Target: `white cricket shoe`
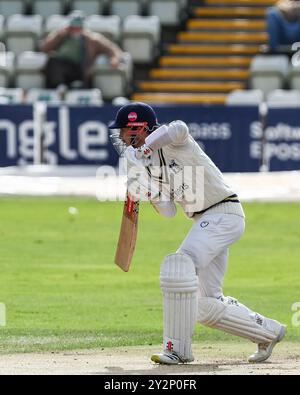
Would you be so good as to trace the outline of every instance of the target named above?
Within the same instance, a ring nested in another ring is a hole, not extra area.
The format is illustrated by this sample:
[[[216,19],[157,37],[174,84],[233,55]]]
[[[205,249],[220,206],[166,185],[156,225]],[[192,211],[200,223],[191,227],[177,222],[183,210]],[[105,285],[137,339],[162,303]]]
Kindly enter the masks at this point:
[[[156,363],[158,364],[175,365],[194,361],[194,358],[193,358],[189,360],[182,360],[176,353],[172,352],[165,351],[165,352],[160,354],[156,354],[152,355],[151,360]]]
[[[270,358],[272,354],[274,347],[285,337],[286,333],[286,326],[282,326],[280,333],[277,338],[273,342],[269,343],[265,343],[258,344],[258,351],[254,354],[249,357],[248,362],[251,363],[260,363],[264,362]]]

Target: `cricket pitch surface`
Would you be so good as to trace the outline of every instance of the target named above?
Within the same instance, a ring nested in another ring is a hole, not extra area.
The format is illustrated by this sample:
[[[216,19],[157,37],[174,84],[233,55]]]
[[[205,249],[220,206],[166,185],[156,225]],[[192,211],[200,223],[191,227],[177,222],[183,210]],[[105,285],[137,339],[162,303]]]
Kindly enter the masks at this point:
[[[125,347],[110,349],[47,353],[0,355],[0,375],[170,375],[293,375],[300,375],[300,344],[283,342],[276,347],[273,355],[269,362],[255,365],[247,363],[247,358],[255,349],[255,345],[241,343],[237,344],[231,343],[218,343],[214,345],[194,345],[195,361],[191,364],[172,366],[166,366],[156,365],[150,361],[151,354],[160,351],[160,346]]]

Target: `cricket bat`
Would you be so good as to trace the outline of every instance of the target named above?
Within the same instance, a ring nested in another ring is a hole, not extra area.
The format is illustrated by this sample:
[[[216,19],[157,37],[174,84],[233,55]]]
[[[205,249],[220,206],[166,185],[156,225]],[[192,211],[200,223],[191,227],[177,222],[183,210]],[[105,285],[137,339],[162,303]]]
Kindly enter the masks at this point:
[[[138,228],[139,205],[139,201],[135,201],[129,193],[127,193],[126,201],[125,201],[120,233],[115,257],[115,261],[116,265],[120,267],[123,271],[128,272],[130,268],[131,263],[134,253],[136,244]]]

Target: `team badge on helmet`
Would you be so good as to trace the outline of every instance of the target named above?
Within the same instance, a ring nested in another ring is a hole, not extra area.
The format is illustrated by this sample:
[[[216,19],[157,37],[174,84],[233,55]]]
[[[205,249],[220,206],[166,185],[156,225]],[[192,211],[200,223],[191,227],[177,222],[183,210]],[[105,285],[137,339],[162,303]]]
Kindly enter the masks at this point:
[[[131,112],[128,116],[128,120],[131,122],[135,122],[137,120],[138,116],[136,112]]]

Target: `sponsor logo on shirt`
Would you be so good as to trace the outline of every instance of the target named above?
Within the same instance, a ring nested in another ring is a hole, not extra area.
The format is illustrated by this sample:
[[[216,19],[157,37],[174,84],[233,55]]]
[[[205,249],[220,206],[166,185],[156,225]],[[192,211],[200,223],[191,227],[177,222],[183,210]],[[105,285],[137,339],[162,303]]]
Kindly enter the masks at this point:
[[[183,168],[182,170],[181,166],[176,163],[175,160],[171,160],[170,164],[169,165],[170,170],[174,173],[177,174],[181,172],[182,172]]]
[[[180,187],[175,190],[172,190],[171,193],[171,198],[174,199],[179,200],[183,200],[184,198],[184,192],[188,190],[190,186],[184,183]]]

